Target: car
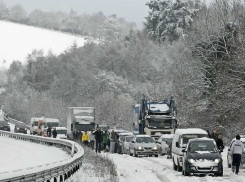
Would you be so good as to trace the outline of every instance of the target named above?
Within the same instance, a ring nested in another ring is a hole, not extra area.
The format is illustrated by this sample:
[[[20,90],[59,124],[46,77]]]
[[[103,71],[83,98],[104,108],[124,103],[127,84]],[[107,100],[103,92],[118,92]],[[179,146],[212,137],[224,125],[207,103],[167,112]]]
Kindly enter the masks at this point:
[[[129,136],[125,136],[122,144],[122,154],[129,154],[129,145],[134,137],[135,136],[131,135]]]
[[[132,156],[137,157],[139,155],[145,155],[150,156],[155,155],[153,156],[158,157],[158,151],[157,146],[154,140],[151,136],[147,135],[135,135],[130,144],[129,145],[129,155]]]
[[[184,176],[188,176],[191,174],[213,174],[219,176],[223,176],[223,162],[221,154],[222,151],[219,150],[214,139],[206,138],[198,138],[194,139],[189,140],[186,148],[182,150],[183,154],[183,164],[182,173]]]
[[[156,143],[158,147],[159,154],[164,155],[166,155],[169,149],[169,144],[172,143],[173,137],[175,135],[171,134],[163,134],[157,141]]]
[[[57,133],[57,138],[60,139],[67,139],[67,128],[65,127],[56,127]]]
[[[10,131],[10,126],[7,121],[4,120],[4,118],[0,118],[0,130],[9,131]]]
[[[171,153],[173,164],[173,169],[179,171],[179,172],[182,171],[182,156],[183,154],[182,149],[186,147],[189,139],[200,138],[204,137],[208,137],[208,133],[204,130],[197,128],[190,128],[186,129],[177,129],[175,132],[172,143],[172,148]]]
[[[22,133],[27,134],[27,127],[25,123],[21,122],[22,123],[16,123],[15,125],[14,132],[17,133]]]
[[[123,154],[122,150],[124,138],[127,136],[133,136],[133,133],[119,133],[118,136],[119,136],[117,141],[118,145],[117,152],[119,154]]]
[[[232,144],[236,139],[235,137],[231,142],[228,149],[227,158],[227,162],[228,168],[231,168],[232,164],[232,160],[230,148],[231,148]],[[245,155],[243,152],[241,160],[240,168],[245,168]],[[245,147],[245,137],[244,135],[240,135],[241,138],[240,139],[244,145]]]

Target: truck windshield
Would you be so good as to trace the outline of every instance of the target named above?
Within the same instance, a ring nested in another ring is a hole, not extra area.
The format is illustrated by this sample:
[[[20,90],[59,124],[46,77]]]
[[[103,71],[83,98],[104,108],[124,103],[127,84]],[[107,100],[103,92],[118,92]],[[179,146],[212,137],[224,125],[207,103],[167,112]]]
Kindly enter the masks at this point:
[[[75,127],[78,131],[90,131],[95,129],[95,123],[91,124],[81,124],[77,123],[76,122]]]
[[[191,139],[198,138],[207,137],[207,135],[205,134],[187,134],[182,136],[183,142],[182,140],[183,144],[187,144],[190,138]]]
[[[59,123],[57,122],[47,122],[47,126],[54,127],[58,127],[59,125]]]
[[[154,140],[150,137],[137,137],[136,139],[136,143],[144,143],[142,142],[147,143],[154,143]]]
[[[57,130],[57,134],[62,134],[66,135],[67,134],[67,130]]]
[[[155,118],[149,118],[151,119],[147,119],[148,123],[149,128],[150,127],[157,128],[164,128],[166,129],[171,128],[171,129],[175,126],[176,122],[177,121],[173,119],[169,119]]]

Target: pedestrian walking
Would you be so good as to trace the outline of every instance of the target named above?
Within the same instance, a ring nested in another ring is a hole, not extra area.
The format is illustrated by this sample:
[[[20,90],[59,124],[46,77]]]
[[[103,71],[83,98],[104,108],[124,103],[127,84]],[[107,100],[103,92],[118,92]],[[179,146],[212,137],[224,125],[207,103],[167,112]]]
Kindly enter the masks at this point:
[[[110,136],[110,153],[114,153],[115,149],[116,135],[113,129]]]
[[[89,136],[86,130],[85,132],[82,136],[82,141],[84,144],[84,145],[88,146]]]
[[[211,135],[211,139],[212,137],[215,141],[216,142],[218,138],[218,135],[216,129],[214,127],[212,134]]]
[[[106,151],[106,147],[107,145],[109,149],[108,140],[109,142],[109,136],[106,130],[105,133],[103,135],[103,148],[105,153]]]
[[[57,131],[55,127],[52,133],[54,139],[55,138],[57,137]]]
[[[101,142],[103,141],[102,134],[100,128],[97,128],[97,131],[94,133],[96,142],[96,153],[99,152],[100,154],[101,150]]]
[[[49,124],[47,131],[47,136],[50,137],[51,137],[52,131],[52,129],[50,125]]]
[[[90,145],[90,146],[92,150],[94,150],[94,146],[95,136],[93,132],[93,131],[92,129],[89,135]]]
[[[218,149],[223,151],[224,147],[222,137],[221,133],[220,135],[219,133],[218,138],[216,142]]]
[[[244,145],[240,140],[240,135],[236,135],[236,139],[232,144],[230,151],[232,156],[232,172],[235,172],[237,174],[239,173],[239,169],[241,161],[241,157],[244,152]]]
[[[77,142],[80,134],[76,128],[75,127],[75,131],[73,133],[73,137],[75,142]]]

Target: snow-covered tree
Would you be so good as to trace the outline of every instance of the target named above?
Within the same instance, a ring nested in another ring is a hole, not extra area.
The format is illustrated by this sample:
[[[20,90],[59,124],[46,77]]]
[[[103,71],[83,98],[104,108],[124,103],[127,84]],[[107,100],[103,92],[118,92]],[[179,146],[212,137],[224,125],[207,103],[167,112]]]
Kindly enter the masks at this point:
[[[23,9],[22,5],[18,4],[14,6],[10,9],[9,18],[9,19],[15,22],[20,22],[27,18],[27,12]]]
[[[0,1],[0,19],[4,19],[8,18],[9,14],[9,10],[6,4],[6,3],[1,0]]]

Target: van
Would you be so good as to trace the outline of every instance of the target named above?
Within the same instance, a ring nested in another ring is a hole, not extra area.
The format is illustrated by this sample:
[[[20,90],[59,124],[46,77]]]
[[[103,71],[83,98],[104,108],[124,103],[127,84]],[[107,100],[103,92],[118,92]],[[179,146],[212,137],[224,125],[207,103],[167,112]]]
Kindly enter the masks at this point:
[[[43,120],[43,122],[41,126],[41,130],[43,131],[43,128],[44,130],[46,124],[45,123],[43,119],[44,118],[31,118],[30,129],[30,133],[31,135],[35,135],[38,134],[38,122],[41,120]]]
[[[186,148],[187,142],[188,144],[189,139],[200,138],[204,137],[208,137],[208,133],[204,130],[196,128],[191,128],[189,129],[177,129],[175,132],[172,143],[172,153],[173,169],[178,171],[182,171],[182,164],[183,154],[182,150]]]
[[[50,128],[59,127],[60,124],[58,119],[52,118],[45,118],[44,121],[45,119],[46,127],[50,127],[48,126],[52,127]]]

